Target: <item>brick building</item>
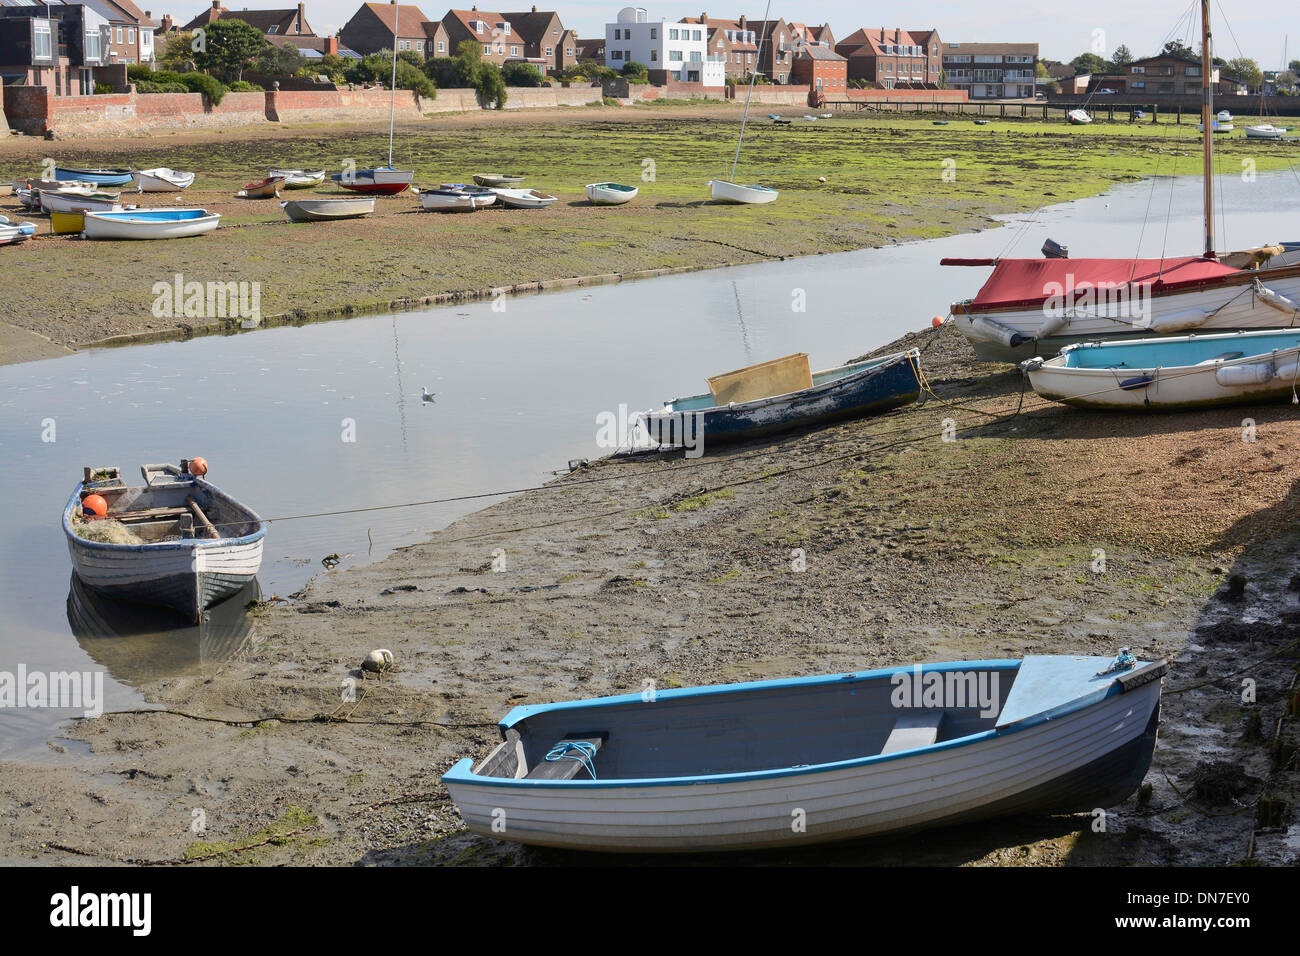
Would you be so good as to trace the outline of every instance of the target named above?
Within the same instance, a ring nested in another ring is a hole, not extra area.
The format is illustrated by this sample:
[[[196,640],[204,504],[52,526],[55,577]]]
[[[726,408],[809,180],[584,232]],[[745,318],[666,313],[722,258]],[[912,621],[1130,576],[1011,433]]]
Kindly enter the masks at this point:
[[[943,66],[943,45],[936,30],[869,29],[863,28],[835,44],[834,51],[848,59],[848,75],[851,80],[871,82],[881,88],[913,88],[938,87],[941,81]]]
[[[1035,75],[1038,58],[1038,43],[949,43],[944,48],[943,65],[946,82],[951,89],[965,89],[972,100],[1033,98],[1036,87]]]

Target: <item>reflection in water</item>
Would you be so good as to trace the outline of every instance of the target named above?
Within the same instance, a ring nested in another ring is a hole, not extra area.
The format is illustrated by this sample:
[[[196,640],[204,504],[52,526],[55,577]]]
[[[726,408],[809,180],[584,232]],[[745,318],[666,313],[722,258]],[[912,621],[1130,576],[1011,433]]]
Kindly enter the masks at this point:
[[[84,585],[74,572],[66,604],[68,622],[79,646],[117,682],[138,687],[151,681],[178,676],[207,676],[240,651],[248,641],[252,623],[247,604],[260,599],[261,591],[256,579],[227,599],[207,610],[199,624],[188,624],[184,617],[164,608],[115,601]]]

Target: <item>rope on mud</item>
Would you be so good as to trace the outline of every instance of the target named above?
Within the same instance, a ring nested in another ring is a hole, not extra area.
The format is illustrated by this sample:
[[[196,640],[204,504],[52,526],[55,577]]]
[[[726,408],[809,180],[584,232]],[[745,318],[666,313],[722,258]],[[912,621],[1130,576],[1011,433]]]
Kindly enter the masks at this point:
[[[320,823],[281,833],[276,833],[259,841],[228,847],[192,857],[156,859],[128,858],[121,859],[55,842],[40,843],[40,848],[59,851],[83,857],[99,859],[109,859],[116,863],[124,865],[151,866],[182,865],[205,862],[227,855],[241,853],[268,845],[281,843],[293,837],[320,829]]]
[[[256,717],[227,718],[191,713],[168,708],[141,708],[103,712],[97,717],[80,717],[75,720],[95,720],[103,717],[139,715],[146,716],[163,714],[192,720],[217,723],[232,727],[252,728],[265,723],[276,722],[288,724],[349,724],[405,727],[416,726],[430,726],[449,730],[495,728],[499,725],[495,722],[449,724],[431,719],[394,720],[376,719],[355,719],[350,716],[338,716],[323,713],[310,716],[292,716],[281,714],[274,714]]]
[[[1187,686],[1162,691],[1164,696],[1173,696],[1215,684],[1246,673],[1263,664],[1295,649],[1300,648],[1300,640],[1297,640],[1236,671]]]

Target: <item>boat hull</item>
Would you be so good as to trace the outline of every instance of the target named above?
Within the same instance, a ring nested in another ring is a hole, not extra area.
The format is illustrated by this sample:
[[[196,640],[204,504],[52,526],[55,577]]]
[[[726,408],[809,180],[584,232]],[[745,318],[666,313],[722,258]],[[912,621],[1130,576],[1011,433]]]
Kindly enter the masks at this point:
[[[646,415],[646,423],[651,435],[676,436],[693,433],[706,447],[758,438],[798,428],[818,425],[878,413],[913,402],[920,396],[919,352],[914,349],[865,364],[863,369],[850,375],[794,393],[730,405],[693,409],[683,403],[671,403],[663,409]],[[682,420],[688,416],[697,416],[691,425]],[[836,369],[817,376],[832,374]]]
[[[425,191],[420,193],[420,202],[425,211],[438,212],[465,213],[475,211],[480,205],[473,196],[461,193],[453,193],[442,191]]]
[[[139,210],[137,215],[130,213],[86,213],[84,237],[92,239],[113,240],[140,240],[185,238],[209,233],[217,228],[221,218],[219,214],[206,214],[192,218],[178,219],[162,218],[152,215],[150,210]]]
[[[348,174],[332,174],[331,179],[343,188],[354,192],[379,195],[397,195],[409,189],[413,180],[414,172],[388,169],[367,169]]]
[[[563,782],[475,776],[470,760],[460,761],[443,779],[469,829],[482,836],[541,846],[603,852],[696,852],[785,848],[906,833],[1009,815],[1085,812],[1119,804],[1137,789],[1151,764],[1159,720],[1160,681],[1154,680],[1048,719],[982,733],[930,747],[827,764],[729,776],[626,781],[577,779]],[[589,726],[601,725],[593,710]]]
[[[304,222],[330,221],[365,217],[373,213],[375,199],[358,197],[345,199],[291,200],[284,204],[285,213],[293,222]]]
[[[90,182],[99,185],[111,186],[126,185],[133,181],[132,171],[128,169],[88,169],[55,167],[55,180],[66,181]]]
[[[763,204],[774,202],[778,197],[778,191],[765,187],[749,185],[743,185],[721,180],[711,180],[709,183],[712,201],[733,204]]]
[[[615,188],[609,184],[589,184],[585,188],[587,198],[593,205],[620,205],[626,203],[637,197],[638,188]]]
[[[186,173],[158,168],[150,170],[140,170],[134,171],[133,176],[139,192],[173,192],[185,189],[192,185],[195,179],[195,173]]]
[[[106,212],[122,211],[123,207],[116,199],[103,199],[69,193],[55,193],[42,191],[40,195],[40,205],[43,211],[50,214],[61,213]]]
[[[494,190],[501,205],[512,208],[529,209],[544,208],[551,205],[557,201],[557,197],[542,193],[535,190],[527,190],[503,188],[498,188]]]

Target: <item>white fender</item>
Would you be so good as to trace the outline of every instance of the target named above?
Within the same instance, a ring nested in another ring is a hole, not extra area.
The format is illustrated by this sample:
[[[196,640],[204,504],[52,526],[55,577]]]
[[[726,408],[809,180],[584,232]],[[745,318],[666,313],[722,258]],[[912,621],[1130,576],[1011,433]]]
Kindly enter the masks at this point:
[[[1222,386],[1250,386],[1262,384],[1270,381],[1274,376],[1274,370],[1271,362],[1227,365],[1218,368],[1215,373],[1216,381]]]
[[[1281,294],[1262,285],[1256,280],[1254,286],[1254,294],[1263,303],[1279,311],[1293,315],[1300,311],[1300,307],[1296,302]]]
[[[1296,381],[1300,376],[1300,362],[1293,361],[1282,365],[1277,368],[1274,373],[1274,378],[1278,380],[1287,381]]]
[[[1063,315],[1049,317],[1039,328],[1036,333],[1036,337],[1040,340],[1049,337],[1068,325],[1068,319]]]
[[[1154,316],[1151,321],[1150,326],[1151,331],[1164,334],[1198,328],[1211,316],[1204,310],[1195,309]]]
[[[1030,337],[1013,328],[984,316],[977,316],[972,318],[970,324],[972,329],[980,340],[998,343],[1010,348],[1014,348],[1026,341]]]

